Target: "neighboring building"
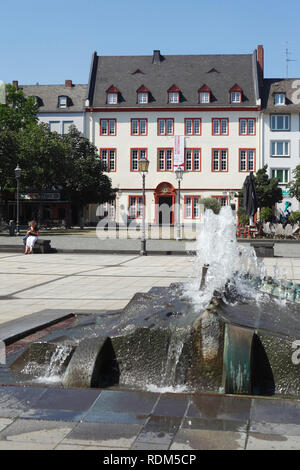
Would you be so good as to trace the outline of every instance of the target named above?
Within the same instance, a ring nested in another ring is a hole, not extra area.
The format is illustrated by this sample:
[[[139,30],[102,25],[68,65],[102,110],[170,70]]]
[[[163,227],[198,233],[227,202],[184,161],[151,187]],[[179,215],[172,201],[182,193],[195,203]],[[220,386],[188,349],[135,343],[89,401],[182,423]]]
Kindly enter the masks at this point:
[[[261,128],[262,138],[262,166],[268,165],[269,176],[278,178],[283,191],[283,202],[277,205],[277,213],[284,210],[287,202],[291,202],[290,210],[299,210],[300,206],[298,201],[294,198],[290,197],[289,192],[286,187],[287,183],[293,179],[292,171],[300,162],[300,79],[265,79],[264,82],[262,101],[263,117]]]
[[[141,222],[142,181],[138,171],[138,160],[144,155],[149,161],[149,172],[146,178],[146,221],[153,224],[176,224],[175,204],[178,192],[174,169],[175,138],[180,135],[184,142],[184,176],[181,185],[181,222],[187,224],[200,221],[199,198],[217,197],[223,205],[236,203],[235,192],[241,188],[250,171],[256,172],[260,165],[259,143],[260,89],[263,72],[263,47],[259,46],[252,54],[222,55],[163,55],[156,49],[151,56],[99,57],[95,51],[92,59],[86,111],[86,136],[99,148],[99,156],[107,165],[113,186],[119,188],[119,197],[106,210],[119,223]],[[163,217],[162,205],[170,207],[170,215]],[[96,216],[90,212],[90,218],[97,220]]]
[[[13,81],[13,85],[23,90],[25,96],[31,96],[35,97],[38,107],[38,111],[37,116],[40,122],[47,123],[51,131],[55,131],[62,134],[67,133],[71,125],[75,125],[78,130],[84,134],[85,112],[85,103],[87,91],[87,85],[74,85],[71,80],[66,80],[64,85],[19,85],[17,81]],[[66,218],[66,213],[69,202],[61,199],[61,193],[58,189],[39,194],[34,189],[22,194],[21,192],[20,197],[22,202],[20,206],[20,216],[22,222],[38,217],[45,223],[54,223],[61,224]],[[41,201],[42,201],[42,214],[39,213]],[[14,201],[12,209],[15,205]]]
[[[81,84],[73,84],[71,80],[66,80],[64,85],[18,85],[17,81],[12,82],[23,91],[25,95],[35,97],[39,108],[37,116],[40,122],[44,122],[48,124],[51,131],[55,131],[62,134],[67,133],[70,126],[75,125],[78,130],[84,134],[85,131],[84,126],[85,102],[87,91],[87,85]]]

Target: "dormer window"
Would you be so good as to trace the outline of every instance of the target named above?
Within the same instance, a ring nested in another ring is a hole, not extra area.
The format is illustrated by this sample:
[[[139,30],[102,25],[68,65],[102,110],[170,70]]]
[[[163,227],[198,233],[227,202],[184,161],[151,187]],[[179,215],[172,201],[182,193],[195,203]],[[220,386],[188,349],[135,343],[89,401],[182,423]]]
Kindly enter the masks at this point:
[[[67,96],[59,96],[58,99],[58,107],[61,108],[67,108]]]
[[[239,92],[235,92],[231,93],[231,102],[234,103],[240,103],[241,101],[241,93]]]
[[[230,102],[234,104],[237,103],[241,103],[242,101],[242,90],[239,86],[239,85],[236,84],[229,90],[230,94]]]
[[[176,85],[172,85],[172,86],[168,91],[168,103],[173,104],[179,103],[180,101],[180,90]]]
[[[198,101],[201,105],[202,104],[210,103],[211,99],[211,91],[209,87],[205,85],[203,85],[198,91]]]
[[[275,93],[274,98],[274,104],[277,105],[285,105],[285,93]]]
[[[107,95],[107,104],[118,104],[118,102],[119,90],[115,87],[113,85],[106,91]]]
[[[137,103],[140,104],[147,104],[149,101],[149,91],[143,84],[137,91]]]

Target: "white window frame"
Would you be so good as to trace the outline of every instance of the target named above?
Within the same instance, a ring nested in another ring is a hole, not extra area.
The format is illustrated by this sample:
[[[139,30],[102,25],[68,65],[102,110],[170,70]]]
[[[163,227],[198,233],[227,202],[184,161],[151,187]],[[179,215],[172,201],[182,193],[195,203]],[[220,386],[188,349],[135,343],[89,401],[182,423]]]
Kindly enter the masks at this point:
[[[236,92],[231,92],[231,103],[241,103],[241,92],[239,91],[234,91]]]
[[[70,126],[74,125],[74,121],[63,121],[62,124],[62,134],[64,135],[68,133],[69,131]],[[65,125],[67,125],[67,132],[65,132]]]
[[[275,106],[281,105],[285,105],[286,104],[285,101],[285,93],[275,93],[274,96],[274,102]]]
[[[289,158],[290,156],[290,141],[286,140],[274,140],[270,142],[270,153],[271,157],[278,158]],[[283,148],[283,152],[282,153],[278,153],[278,144],[282,144]],[[274,152],[273,150],[274,148]]]
[[[158,158],[157,171],[161,172],[164,171],[173,171],[174,159],[174,155],[173,148],[159,148],[158,151]]]
[[[116,93],[108,93],[107,96],[107,103],[110,104],[117,104],[118,102],[118,94]]]
[[[200,92],[199,100],[201,104],[206,103],[210,103],[210,92]]]
[[[290,169],[288,168],[271,168],[270,171],[271,178],[278,178],[277,173],[278,171],[282,171],[283,173],[283,178],[286,180],[284,181],[279,181],[279,183],[277,184],[284,185],[288,183],[290,179]],[[275,172],[275,175],[273,175],[273,172]]]
[[[179,92],[169,92],[169,103],[175,104],[173,103],[179,103]]]
[[[49,121],[48,126],[49,126],[49,130],[52,132],[56,132],[61,133],[61,121]],[[56,129],[51,129],[52,125],[56,125],[54,126],[57,127],[57,131]]]
[[[270,127],[271,131],[290,131],[290,115],[288,114],[271,114],[270,117]],[[279,118],[283,118],[283,127],[279,128],[278,126],[278,122]]]
[[[68,100],[67,96],[63,95],[62,95],[58,97],[58,106],[59,108],[63,108],[63,109],[67,108],[67,100]]]
[[[116,149],[104,148],[102,149],[100,149],[100,156],[101,160],[106,166],[106,171],[116,171]]]
[[[138,95],[138,103],[141,104],[147,104],[148,102],[148,93],[146,92],[139,92]]]

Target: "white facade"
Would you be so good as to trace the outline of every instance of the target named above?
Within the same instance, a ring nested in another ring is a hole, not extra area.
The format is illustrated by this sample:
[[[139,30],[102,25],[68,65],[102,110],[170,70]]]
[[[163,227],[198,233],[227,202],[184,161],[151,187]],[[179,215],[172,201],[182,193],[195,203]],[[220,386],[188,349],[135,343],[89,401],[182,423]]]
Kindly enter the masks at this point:
[[[68,130],[71,125],[74,125],[81,133],[85,133],[84,125],[85,121],[84,117],[84,113],[74,113],[70,112],[66,113],[60,113],[38,113],[37,116],[40,122],[43,122],[48,124],[51,131],[55,131],[61,134],[65,134],[68,133]]]
[[[282,105],[279,113],[264,113],[262,119],[262,166],[268,164],[268,173],[270,177],[274,176],[280,179],[280,185],[283,191],[283,201],[277,205],[278,213],[285,210],[286,202],[291,202],[290,211],[298,211],[300,208],[300,203],[295,198],[291,198],[287,189],[286,185],[293,177],[292,172],[296,166],[300,164],[300,126],[299,113],[285,111]]]
[[[186,224],[196,223],[200,221],[201,213],[199,206],[199,198],[218,197],[222,204],[238,204],[234,193],[242,188],[246,177],[250,170],[256,172],[260,165],[259,141],[260,143],[259,111],[247,107],[240,109],[229,109],[203,111],[177,110],[160,111],[144,109],[136,111],[106,109],[102,112],[86,112],[86,135],[99,150],[99,156],[103,158],[116,157],[109,173],[113,187],[119,188],[119,194],[115,202],[115,220],[120,223],[128,224],[133,222],[140,223],[142,214],[133,206],[141,201],[133,198],[142,197],[142,177],[136,169],[136,160],[133,165],[133,152],[145,149],[145,154],[150,163],[145,182],[146,191],[145,195],[146,205],[145,214],[147,223],[156,224],[163,222],[158,213],[158,207],[164,203],[172,204],[169,223],[176,224],[177,219],[175,204],[178,200],[178,188],[173,165],[175,136],[184,136],[185,158],[187,150],[196,158],[194,172],[185,159],[185,172],[181,183],[180,202],[180,222]],[[142,135],[132,135],[132,120],[146,120],[146,133]],[[173,121],[172,135],[159,135],[160,120]],[[188,123],[195,122],[196,135],[189,134]],[[173,160],[163,162],[163,152],[168,150]],[[109,126],[108,121],[112,121],[112,136],[105,128]],[[104,119],[105,136],[101,130]],[[200,155],[200,168],[197,160]],[[94,221],[99,219],[93,215]],[[214,136],[214,131],[219,134]]]

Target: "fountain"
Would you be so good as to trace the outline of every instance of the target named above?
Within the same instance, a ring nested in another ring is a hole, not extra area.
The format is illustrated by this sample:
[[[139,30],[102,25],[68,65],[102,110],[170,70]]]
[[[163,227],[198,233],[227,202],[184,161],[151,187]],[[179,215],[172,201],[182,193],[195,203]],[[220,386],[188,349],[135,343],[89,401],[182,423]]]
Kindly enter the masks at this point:
[[[205,212],[203,226],[198,238],[197,255],[194,260],[195,274],[188,284],[172,284],[168,287],[156,287],[145,293],[137,293],[123,310],[110,312],[104,315],[78,315],[72,326],[53,332],[42,340],[33,343],[19,354],[9,367],[18,382],[53,384],[65,387],[117,387],[161,391],[194,391],[238,394],[300,396],[300,381],[298,365],[292,359],[296,343],[300,338],[300,286],[267,277],[263,264],[257,258],[253,248],[246,248],[237,244],[233,215],[230,208],[223,208],[218,216],[209,211]]]

